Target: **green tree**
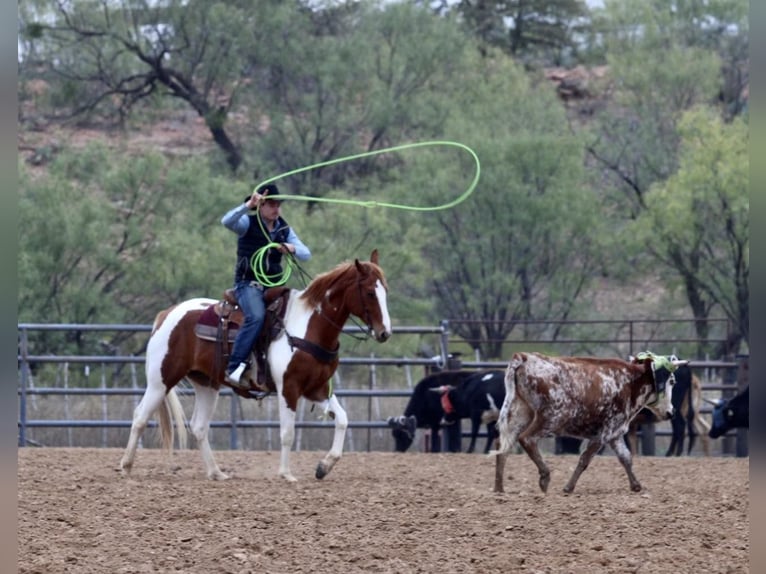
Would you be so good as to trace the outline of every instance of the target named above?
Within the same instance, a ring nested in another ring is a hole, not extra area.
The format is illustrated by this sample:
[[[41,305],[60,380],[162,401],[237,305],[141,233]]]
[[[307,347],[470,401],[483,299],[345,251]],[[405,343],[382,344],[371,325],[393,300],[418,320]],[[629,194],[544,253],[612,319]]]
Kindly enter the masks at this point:
[[[461,16],[468,30],[486,46],[496,47],[528,64],[547,65],[561,65],[567,53],[576,51],[576,32],[585,23],[584,18],[588,12],[586,4],[583,0],[522,0],[500,1],[478,0],[461,0],[454,8]]]
[[[46,78],[56,83],[53,90],[56,113],[59,117],[80,118],[98,113],[125,121],[136,107],[160,97],[183,102],[202,118],[233,171],[243,162],[240,146],[229,132],[229,114],[235,109],[253,71],[252,64],[273,48],[273,39],[289,34],[292,19],[301,17],[294,4],[263,0],[254,3],[171,0],[159,3],[145,0],[129,0],[125,2],[108,3],[41,1],[20,5],[21,34],[33,66],[44,69]]]
[[[566,319],[581,308],[582,299],[598,265],[601,240],[599,210],[592,195],[583,186],[583,144],[568,131],[562,107],[548,84],[533,85],[521,70],[504,57],[499,57],[467,77],[452,105],[463,112],[451,115],[446,134],[473,146],[482,161],[482,175],[477,190],[463,203],[449,210],[439,211],[422,220],[431,231],[422,249],[430,268],[429,291],[434,299],[434,316],[451,318],[455,331],[491,359],[504,357],[502,344],[521,322],[537,319]],[[454,162],[422,173],[423,189],[434,199],[466,181],[467,166]]]
[[[192,296],[218,296],[230,283],[232,262],[222,256],[231,251],[226,230],[220,224],[219,197],[234,193],[230,182],[210,177],[204,165],[194,160],[174,163],[155,153],[129,158],[123,153],[110,151],[102,146],[93,146],[81,151],[65,151],[51,165],[47,175],[32,175],[20,164],[18,321],[62,323],[150,323],[160,309]],[[240,187],[237,197],[244,197],[246,190]]]
[[[461,81],[467,40],[454,23],[434,17],[428,10],[403,3],[380,4],[367,2],[358,4],[352,14],[345,13],[334,20],[331,32],[307,22],[305,32],[284,39],[280,50],[272,52],[269,66],[273,73],[260,87],[262,106],[251,109],[252,121],[268,116],[268,127],[251,140],[251,155],[261,159],[256,176],[263,178],[332,159],[431,137],[442,132],[447,113],[437,95]],[[293,193],[320,197],[340,188],[352,195],[367,187],[363,180],[373,175],[376,186],[382,173],[393,175],[390,163],[401,161],[396,155],[384,155],[305,172],[284,180]]]
[[[633,234],[618,223],[621,216],[625,224],[637,218],[646,210],[653,186],[661,184],[678,171],[681,136],[678,125],[683,113],[699,105],[715,105],[722,85],[722,62],[717,52],[701,41],[702,31],[712,16],[695,9],[696,3],[626,0],[622,2],[608,1],[602,14],[597,16],[600,28],[605,31],[604,39],[613,90],[612,101],[596,118],[590,129],[592,138],[588,144],[590,160],[606,207],[614,214],[616,235],[622,238],[610,255],[609,273],[618,274],[622,269],[629,278],[632,272],[630,252],[637,254],[645,252],[645,245]],[[687,281],[684,292],[694,319],[698,337],[705,340],[709,334],[708,318],[712,308],[699,282]],[[689,276],[679,260],[678,274]]]
[[[647,197],[647,208],[636,221],[635,230],[645,244],[670,272],[677,273],[689,299],[699,298],[698,305],[703,306],[706,312],[715,307],[720,308],[736,327],[728,339],[717,349],[700,348],[700,355],[712,351],[715,356],[730,356],[740,350],[740,344],[749,342],[749,184],[748,125],[740,118],[726,125],[715,110],[700,106],[686,113],[680,123],[681,148],[678,171],[665,181],[657,183]],[[704,322],[698,327],[704,332],[707,326]]]

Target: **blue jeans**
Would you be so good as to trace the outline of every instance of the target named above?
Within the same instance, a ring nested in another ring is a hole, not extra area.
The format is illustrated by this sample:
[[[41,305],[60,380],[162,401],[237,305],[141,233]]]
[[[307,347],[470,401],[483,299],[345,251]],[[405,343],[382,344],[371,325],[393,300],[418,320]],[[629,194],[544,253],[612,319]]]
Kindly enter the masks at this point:
[[[265,317],[265,306],[262,288],[249,281],[240,281],[235,284],[235,291],[239,305],[244,314],[244,321],[240,328],[232,348],[226,372],[236,369],[240,363],[246,361],[261,331]]]

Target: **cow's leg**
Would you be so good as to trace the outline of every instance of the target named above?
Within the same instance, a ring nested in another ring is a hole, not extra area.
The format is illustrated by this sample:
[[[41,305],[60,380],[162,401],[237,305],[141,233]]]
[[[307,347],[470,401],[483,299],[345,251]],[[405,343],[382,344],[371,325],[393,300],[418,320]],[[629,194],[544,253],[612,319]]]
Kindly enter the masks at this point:
[[[461,445],[462,441],[462,427],[461,420],[457,419],[453,424],[443,427],[446,435],[446,452],[460,453],[462,449]]]
[[[496,422],[491,422],[486,425],[487,431],[487,442],[484,451],[485,454],[489,453],[493,443],[496,439],[497,430],[496,429]]]
[[[685,430],[685,421],[680,412],[675,412],[671,418],[672,434],[671,442],[667,452],[666,451],[666,456],[680,456],[683,451],[683,445]]]
[[[637,427],[630,426],[628,432],[624,436],[623,442],[625,442],[630,451],[634,455],[640,454],[639,453],[637,435]]]
[[[499,445],[496,457],[495,479],[494,492],[504,492],[503,481],[503,475],[507,456],[510,451],[517,440],[522,430],[526,428],[533,416],[533,413],[523,400],[517,398],[512,400],[507,411],[505,403],[498,422],[499,434]],[[511,411],[506,417],[503,417],[504,412]]]
[[[494,492],[498,492],[500,493],[504,492],[503,480],[504,474],[505,465],[508,454],[507,452],[498,452],[495,456],[496,467],[495,468],[495,475]]]
[[[466,452],[469,453],[473,453],[475,448],[476,441],[480,430],[481,424],[481,413],[472,413],[471,418],[471,433],[470,442]]]
[[[696,441],[696,432],[694,422],[694,418],[695,414],[694,410],[690,408],[687,415],[686,426],[688,434],[688,438],[689,442],[688,445],[687,454],[691,454],[694,444]]]
[[[289,455],[294,443],[295,433],[295,423],[296,413],[289,408],[284,397],[280,391],[278,399],[279,403],[280,431],[281,452],[280,457],[280,465],[278,475],[289,482],[296,482],[297,480],[290,471],[289,460]]]
[[[708,433],[710,429],[710,425],[701,416],[697,410],[695,417],[695,428],[701,439],[703,444],[703,451],[705,456],[710,456],[710,440]]]
[[[348,424],[347,414],[340,404],[334,393],[324,404],[324,412],[330,412],[334,413],[335,428],[332,446],[330,450],[317,466],[315,475],[317,479],[321,479],[329,473],[333,467],[341,457],[343,448],[345,435]]]
[[[529,425],[519,434],[518,441],[521,446],[538,468],[539,474],[539,486],[543,492],[547,492],[550,481],[550,472],[541,455],[537,444],[540,437],[540,433],[543,422],[541,418],[535,416]]]
[[[563,489],[565,493],[572,493],[577,482],[580,476],[589,465],[593,457],[603,446],[602,442],[593,439],[588,441],[584,451],[580,457],[577,465],[571,477]],[[629,455],[629,451],[623,440],[621,435],[614,443],[620,442],[622,450]],[[615,450],[614,444],[610,443]]]
[[[441,437],[440,428],[437,424],[431,427],[431,452],[436,453],[441,452]]]
[[[221,471],[214,458],[209,442],[208,435],[211,421],[213,417],[219,394],[218,390],[195,383],[192,384],[195,390],[195,400],[193,412],[190,422],[190,428],[196,439],[201,454],[207,477],[213,480],[225,480],[230,477]]]
[[[165,399],[166,392],[166,388],[159,373],[147,373],[147,388],[141,400],[134,411],[129,440],[125,451],[120,463],[121,470],[124,475],[128,475],[132,468],[139,439],[142,435],[149,421],[153,414]]]
[[[642,487],[632,471],[632,458],[630,452],[623,442],[620,438],[609,440],[609,443],[626,472],[628,476],[631,490],[638,493]]]

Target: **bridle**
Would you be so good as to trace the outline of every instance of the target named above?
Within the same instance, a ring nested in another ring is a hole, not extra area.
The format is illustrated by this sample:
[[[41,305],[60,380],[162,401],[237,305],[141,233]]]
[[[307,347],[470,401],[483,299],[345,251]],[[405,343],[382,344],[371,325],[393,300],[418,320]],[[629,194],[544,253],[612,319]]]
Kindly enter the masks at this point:
[[[368,337],[372,335],[373,329],[371,324],[370,313],[369,308],[366,303],[366,297],[364,297],[362,290],[362,278],[358,276],[357,283],[357,287],[360,303],[363,309],[363,319],[367,327],[367,333]]]
[[[366,336],[360,337],[352,333],[345,333],[358,341],[363,341],[372,337],[373,329],[371,322],[371,315],[370,310],[366,303],[362,288],[363,279],[360,275],[357,279],[357,291],[362,309],[363,319],[366,325],[366,330],[359,324],[356,318],[353,314],[349,314],[350,320],[354,323],[364,332]],[[343,326],[339,325],[323,313],[320,308],[318,315],[337,329],[342,333],[343,331]]]

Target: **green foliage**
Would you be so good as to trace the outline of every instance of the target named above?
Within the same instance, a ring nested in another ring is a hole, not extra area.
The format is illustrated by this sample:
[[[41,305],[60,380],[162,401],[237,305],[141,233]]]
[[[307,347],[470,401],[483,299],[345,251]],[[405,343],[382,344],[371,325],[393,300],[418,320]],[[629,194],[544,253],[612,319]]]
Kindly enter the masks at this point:
[[[269,109],[269,130],[252,140],[252,156],[259,158],[258,174],[271,175],[330,159],[411,141],[440,132],[446,112],[433,96],[459,82],[466,39],[452,23],[433,18],[428,11],[403,4],[392,4],[376,10],[371,4],[361,4],[352,21],[336,22],[333,35],[308,31],[307,14],[290,22],[290,33],[280,50],[272,55],[269,65],[277,72],[262,88],[261,99]],[[379,169],[390,158],[380,158],[304,173],[285,181],[302,193],[322,197],[334,188],[345,187],[351,192],[358,184],[356,180],[345,186],[346,179],[367,176]],[[260,106],[252,110],[255,117],[263,111]]]
[[[711,306],[719,306],[747,341],[749,332],[749,197],[748,126],[740,119],[726,125],[714,110],[702,106],[687,112],[680,123],[679,132],[682,139],[679,170],[666,181],[656,185],[647,199],[647,210],[637,221],[634,231],[652,250],[669,270],[677,272],[689,282],[693,282]]]
[[[593,272],[600,240],[597,205],[583,187],[583,145],[567,131],[562,109],[548,85],[531,85],[520,70],[501,59],[467,77],[455,106],[457,110],[461,97],[472,103],[450,117],[446,133],[474,148],[482,161],[482,177],[477,191],[459,206],[421,218],[431,237],[423,246],[423,253],[432,268],[429,288],[434,298],[434,315],[466,321],[461,325],[455,324],[454,330],[481,349],[485,357],[501,357],[499,342],[506,338],[520,320],[569,315]],[[443,190],[459,188],[467,178],[466,165],[455,161],[422,174],[423,196],[434,202]]]
[[[587,6],[583,0],[522,0],[500,1],[477,1],[463,0],[455,5],[468,31],[486,45],[500,49],[528,65],[561,65],[568,52],[576,51],[574,36],[582,18],[587,14]]]
[[[747,40],[746,1],[718,0],[711,2],[611,1],[595,12],[593,44],[603,48],[613,91],[595,106],[585,144],[570,128],[564,108],[545,80],[538,80],[491,43],[478,44],[453,16],[437,17],[424,2],[171,1],[160,4],[134,0],[124,5],[33,1],[19,6],[23,42],[33,64],[62,80],[48,85],[58,115],[75,110],[115,113],[130,126],[169,118],[182,104],[214,130],[220,153],[177,161],[150,150],[140,155],[97,146],[60,153],[42,176],[20,163],[19,309],[22,322],[149,322],[159,309],[190,296],[216,296],[231,283],[235,238],[219,224],[221,215],[247,195],[258,181],[318,162],[410,142],[445,138],[465,143],[478,152],[483,169],[477,190],[464,202],[443,212],[407,211],[286,201],[284,215],[315,254],[304,270],[311,276],[377,248],[391,287],[390,305],[395,324],[433,323],[445,318],[465,321],[458,333],[487,358],[503,356],[498,341],[518,337],[521,320],[593,317],[594,279],[601,275],[635,281],[635,269],[658,269],[660,291],[681,285],[700,326],[715,308],[725,309],[746,334],[747,227],[741,224],[741,198],[724,194],[734,234],[724,237],[708,206],[715,206],[715,189],[735,189],[742,176],[740,150],[734,144],[743,124],[705,126],[701,115],[680,121],[687,111],[723,98],[726,121],[742,112]],[[456,149],[422,148],[309,171],[278,181],[286,193],[313,197],[387,201],[421,207],[446,203],[467,189],[475,170],[470,156]],[[523,63],[562,58],[578,22],[561,15],[582,7],[575,2],[524,2],[531,10],[521,42]],[[709,225],[699,230],[655,223],[664,202],[700,210]],[[548,13],[563,34],[537,52],[532,23]],[[522,3],[482,3],[492,9],[493,35],[512,32],[500,18],[519,13]],[[242,160],[238,181],[218,176]],[[54,26],[36,16],[47,11],[57,16]],[[638,218],[640,230],[660,230],[646,237],[629,223]],[[38,69],[22,67],[22,75],[38,77]],[[725,255],[739,266],[723,267]]]
[[[587,147],[595,166],[603,170],[599,187],[603,203],[615,218],[612,223],[615,235],[620,239],[606,255],[611,273],[633,275],[633,262],[646,260],[647,242],[626,223],[639,217],[648,208],[652,187],[661,185],[679,170],[681,137],[679,122],[685,112],[701,105],[716,106],[725,84],[723,71],[739,63],[722,61],[728,38],[739,37],[742,0],[732,0],[724,10],[724,2],[706,3],[626,0],[607,2],[603,11],[596,11],[595,25],[603,31],[603,39],[615,91],[613,101],[591,127],[592,139]],[[679,277],[686,301],[696,320],[697,335],[704,340],[709,334],[708,318],[714,306],[713,301],[685,265],[682,253],[694,247],[681,245],[675,247],[676,254],[664,262],[672,262],[676,272],[668,280],[668,287],[672,289],[674,279]],[[718,17],[734,18],[719,21]],[[723,109],[724,116],[731,110]]]
[[[190,296],[218,296],[231,280],[230,238],[219,222],[221,214],[220,201],[229,191],[230,183],[210,176],[199,161],[173,162],[156,153],[127,158],[120,151],[110,151],[100,146],[91,146],[82,151],[68,150],[58,157],[44,176],[35,178],[20,165],[19,309],[19,320],[28,322],[131,323],[149,323],[160,309]],[[238,202],[247,192],[242,189],[232,194]]]

